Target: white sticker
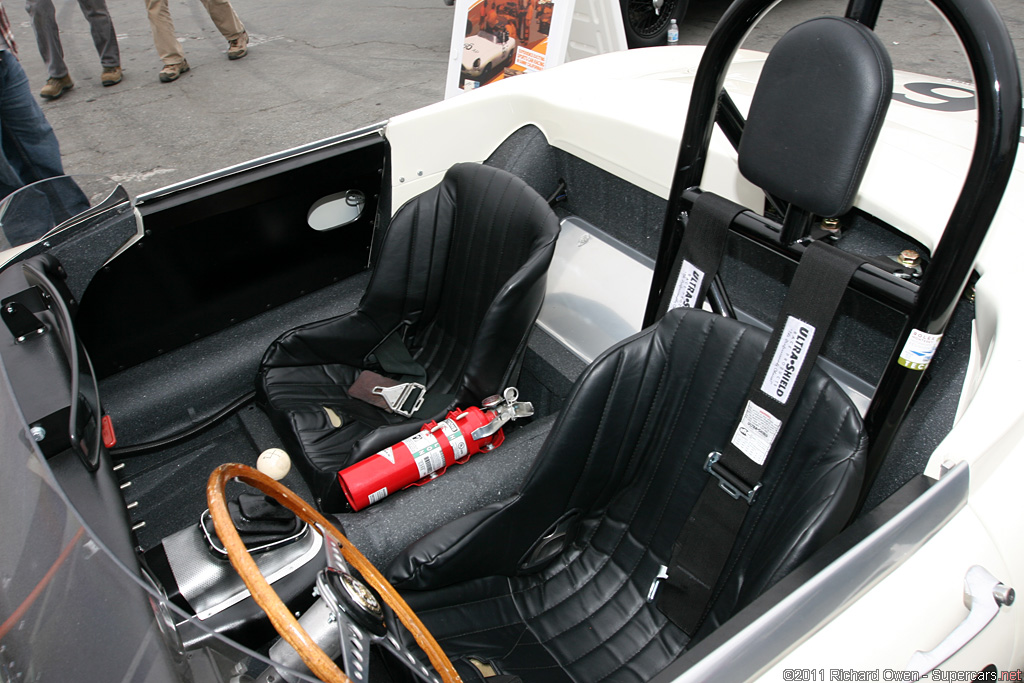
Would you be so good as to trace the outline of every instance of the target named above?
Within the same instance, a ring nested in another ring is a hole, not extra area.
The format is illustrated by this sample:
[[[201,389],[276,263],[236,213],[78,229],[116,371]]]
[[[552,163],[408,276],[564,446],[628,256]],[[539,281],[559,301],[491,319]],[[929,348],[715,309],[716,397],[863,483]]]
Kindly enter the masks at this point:
[[[783,404],[787,402],[795,380],[807,356],[807,352],[815,333],[815,327],[789,315],[767,373],[760,390],[775,400]]]
[[[388,496],[388,491],[385,486],[377,491],[370,494],[368,497],[369,504],[373,504],[379,501]]]
[[[445,466],[445,460],[442,447],[436,438],[428,432],[421,431],[403,441],[409,449],[417,466],[420,479]]]
[[[930,363],[941,339],[942,334],[930,334],[917,329],[913,329],[898,359],[898,364],[913,370],[925,370]]]
[[[395,459],[393,451],[393,447],[388,447],[383,450],[378,452],[377,455],[379,455],[390,461],[393,466],[395,463]]]
[[[468,455],[469,450],[465,439],[461,431],[454,421],[450,418],[443,421],[440,425],[443,433],[448,440],[454,451],[454,459],[458,460]]]
[[[732,444],[759,465],[763,465],[782,424],[780,420],[768,411],[748,400],[741,420],[731,440]]]
[[[704,277],[704,272],[688,261],[684,259],[673,292],[669,306],[669,310],[680,307],[693,308]]]

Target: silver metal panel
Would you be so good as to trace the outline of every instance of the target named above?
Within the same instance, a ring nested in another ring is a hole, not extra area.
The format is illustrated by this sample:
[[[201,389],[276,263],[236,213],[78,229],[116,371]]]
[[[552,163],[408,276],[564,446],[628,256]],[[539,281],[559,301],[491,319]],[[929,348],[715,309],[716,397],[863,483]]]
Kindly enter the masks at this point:
[[[205,620],[251,595],[229,561],[216,558],[207,545],[199,528],[196,524],[167,537],[162,544],[181,594],[195,611],[198,619]],[[322,545],[322,537],[317,533],[308,533],[293,544],[252,556],[261,572],[271,584],[318,556]]]
[[[653,261],[602,232],[577,216],[564,219],[549,271],[546,298],[537,323],[586,362],[590,362],[611,345],[639,331],[641,327],[653,270]]]

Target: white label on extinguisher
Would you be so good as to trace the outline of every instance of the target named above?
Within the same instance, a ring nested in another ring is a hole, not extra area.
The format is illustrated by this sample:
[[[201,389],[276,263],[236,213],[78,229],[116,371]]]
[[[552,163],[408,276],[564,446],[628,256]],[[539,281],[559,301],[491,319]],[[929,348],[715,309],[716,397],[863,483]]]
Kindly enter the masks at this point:
[[[442,447],[434,436],[428,432],[422,431],[404,440],[417,466],[420,479],[444,467],[445,461]]]
[[[388,490],[385,486],[377,491],[372,493],[368,496],[368,500],[371,505],[379,501],[388,496]]]
[[[443,421],[440,426],[444,434],[453,448],[454,455],[454,459],[458,460],[468,455],[469,449],[464,436],[454,420],[449,418]]]
[[[393,466],[395,463],[395,459],[392,447],[388,447],[380,451],[376,454],[379,455],[390,461]]]

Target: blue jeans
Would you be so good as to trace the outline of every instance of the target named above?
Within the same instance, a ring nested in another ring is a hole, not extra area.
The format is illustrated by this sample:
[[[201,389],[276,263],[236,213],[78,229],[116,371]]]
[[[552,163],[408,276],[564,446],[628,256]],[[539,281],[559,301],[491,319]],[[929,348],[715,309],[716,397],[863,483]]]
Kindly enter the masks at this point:
[[[1,50],[0,55],[0,168],[0,197],[5,197],[26,185],[48,178],[64,175],[58,141],[41,108],[31,92],[26,74],[15,56],[9,50]],[[89,201],[70,177],[25,190],[16,204],[8,205],[3,222],[4,236],[10,245],[17,245],[37,238],[59,223],[89,207]]]
[[[0,51],[0,159],[0,198],[5,196],[25,185],[46,178],[64,174],[57,138],[29,87],[28,79],[18,60],[9,50]]]

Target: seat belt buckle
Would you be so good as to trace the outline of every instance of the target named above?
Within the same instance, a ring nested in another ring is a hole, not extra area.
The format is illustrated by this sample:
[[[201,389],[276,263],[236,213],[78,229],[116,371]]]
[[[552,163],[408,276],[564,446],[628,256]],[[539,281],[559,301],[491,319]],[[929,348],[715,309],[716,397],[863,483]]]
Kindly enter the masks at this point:
[[[722,454],[716,450],[709,454],[704,466],[704,470],[716,478],[721,489],[732,498],[745,500],[750,506],[761,486],[760,481],[751,488],[745,485],[724,466],[718,464]]]
[[[375,386],[371,392],[382,397],[392,412],[410,418],[423,404],[426,392],[425,386],[414,381],[392,386]],[[412,407],[406,410],[405,406],[412,400]],[[419,394],[415,395],[418,390]]]

